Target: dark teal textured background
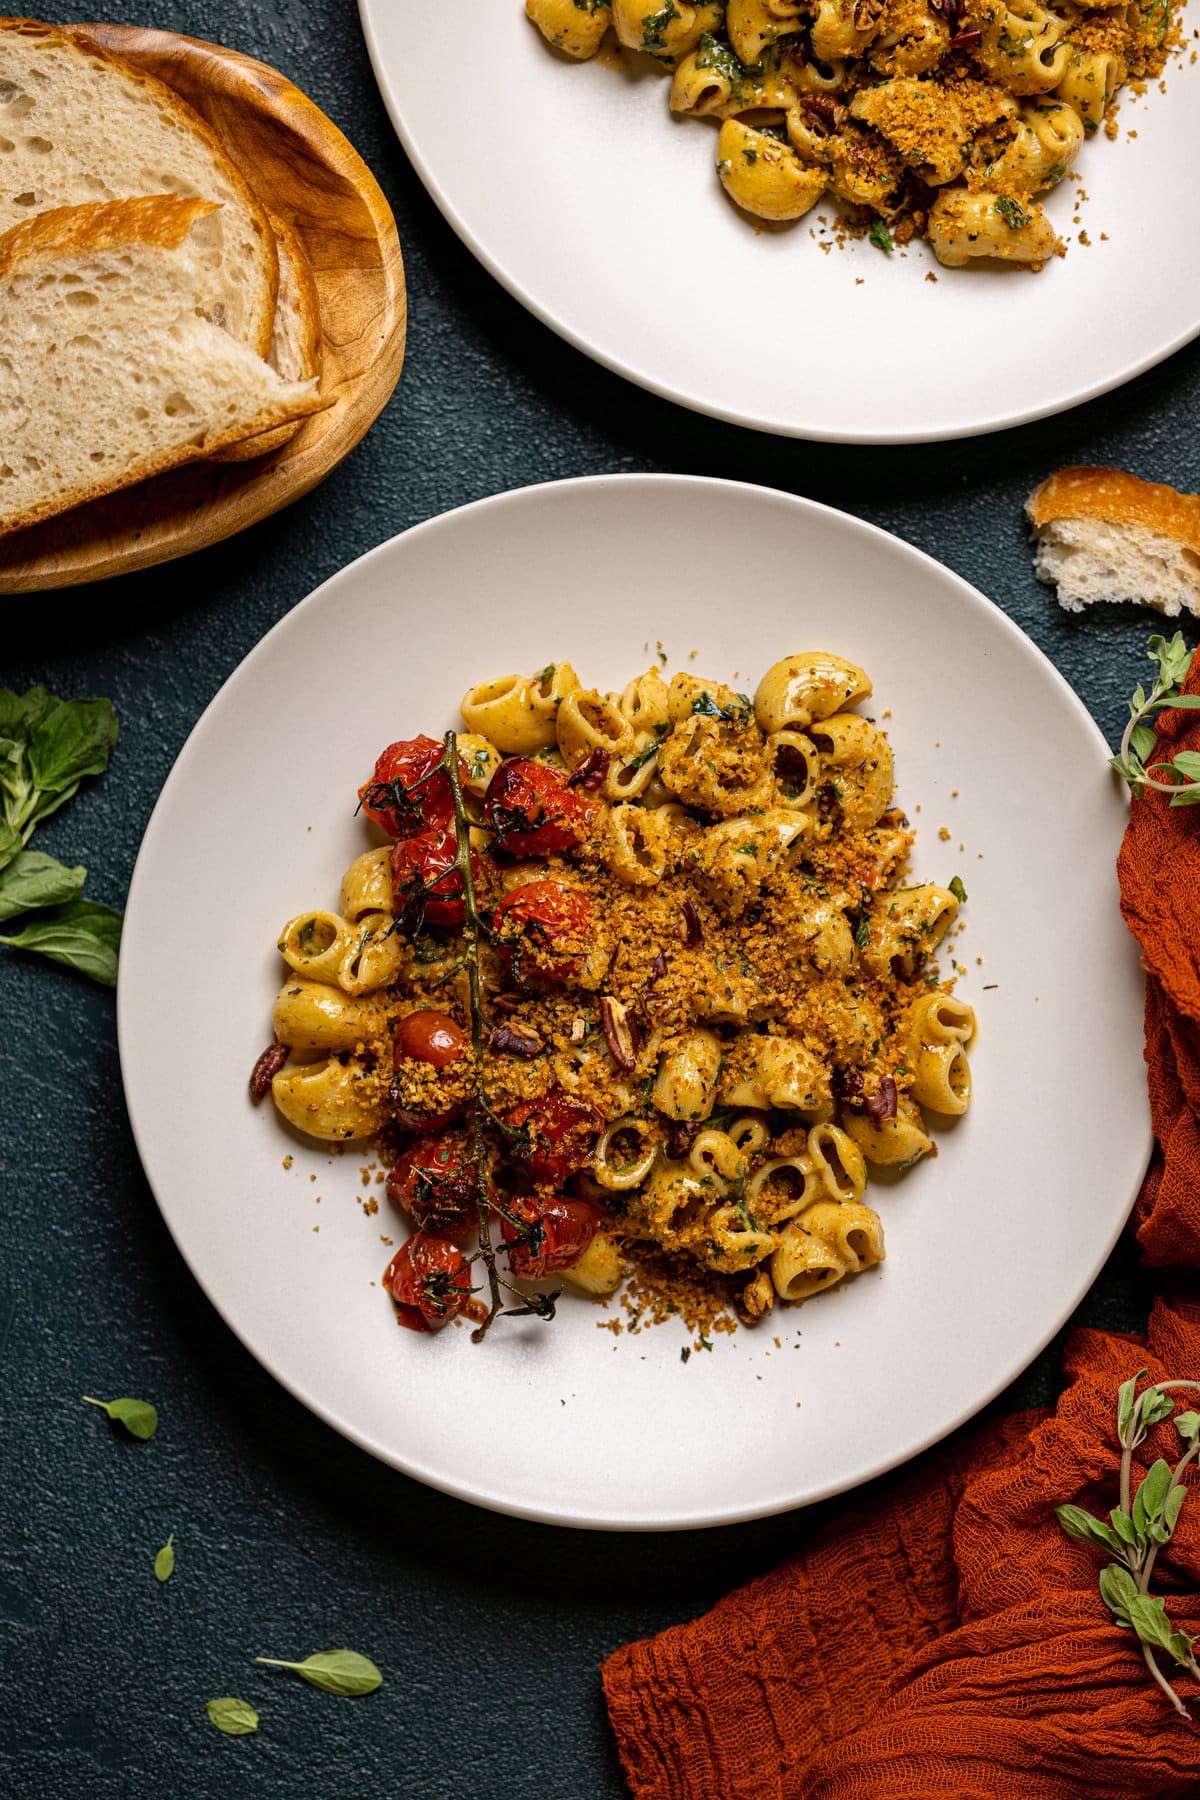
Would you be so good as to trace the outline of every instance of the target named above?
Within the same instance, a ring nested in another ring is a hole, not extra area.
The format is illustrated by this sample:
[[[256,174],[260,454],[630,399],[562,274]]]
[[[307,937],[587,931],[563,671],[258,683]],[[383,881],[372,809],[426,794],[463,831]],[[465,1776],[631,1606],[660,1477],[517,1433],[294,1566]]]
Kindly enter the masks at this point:
[[[122,1103],[111,996],[63,971],[0,951],[0,1794],[23,1800],[241,1800],[551,1796],[591,1800],[624,1792],[604,1719],[596,1665],[622,1640],[698,1614],[731,1585],[770,1568],[838,1507],[708,1533],[636,1537],[570,1533],[491,1516],[415,1485],[342,1442],[263,1375],[202,1297],[171,1243],[138,1166]],[[90,867],[89,891],[119,905],[152,804],[187,734],[218,687],[268,628],[329,574],[399,530],[476,497],[561,476],[625,470],[680,470],[760,481],[852,509],[932,553],[996,599],[1062,669],[1112,738],[1154,620],[1130,608],[1070,619],[1033,580],[1020,507],[1032,484],[1063,461],[1112,462],[1192,490],[1200,487],[1200,351],[1191,348],[1119,393],[1036,427],[944,447],[856,451],[766,438],[684,413],[594,366],[530,318],[472,261],[410,172],[376,94],[351,0],[129,0],[101,16],[219,40],[280,67],[341,126],[374,169],[397,213],[410,292],[409,350],[399,392],[372,434],[313,496],[234,540],[189,560],[89,589],[2,603],[0,683],[113,698],[123,731],[111,768],[39,833],[38,846]],[[385,1668],[386,1686],[366,1701],[333,1700],[250,1661],[256,1653],[294,1658],[342,1643],[369,1653]],[[1125,1242],[1078,1314],[1088,1322],[1140,1329],[1149,1287]],[[162,1409],[157,1439],[137,1445],[77,1401],[81,1393],[146,1395]],[[259,1736],[229,1741],[208,1726],[203,1702],[233,1692],[261,1710]],[[1049,1399],[1057,1389],[1060,1344],[1036,1363],[1002,1405]],[[995,747],[1017,785],[1041,780],[1036,729]],[[177,1574],[160,1589],[150,1565],[170,1529],[177,1533]],[[478,96],[456,94],[447,64],[447,103],[487,131]],[[187,1056],[164,996],[163,1055]],[[970,705],[969,672],[953,670],[946,691]],[[1069,1090],[1084,1105],[1087,1085],[1077,1070]]]

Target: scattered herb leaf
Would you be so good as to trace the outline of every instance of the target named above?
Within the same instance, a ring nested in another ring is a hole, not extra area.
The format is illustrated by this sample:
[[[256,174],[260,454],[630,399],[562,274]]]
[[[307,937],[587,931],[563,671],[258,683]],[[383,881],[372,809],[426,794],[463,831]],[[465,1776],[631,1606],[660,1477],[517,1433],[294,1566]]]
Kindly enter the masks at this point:
[[[22,850],[0,872],[0,922],[36,908],[61,904],[76,899],[82,891],[87,871],[83,866],[68,868],[57,859],[41,852]]]
[[[313,1654],[302,1662],[290,1662],[258,1657],[255,1662],[292,1670],[312,1685],[328,1693],[343,1696],[358,1696],[372,1692],[381,1685],[383,1677],[376,1665],[366,1657],[345,1649]]]
[[[232,1736],[249,1735],[258,1731],[259,1716],[255,1709],[243,1700],[233,1697],[223,1697],[206,1702],[206,1711],[212,1724],[223,1734]]]
[[[38,952],[53,961],[88,975],[103,985],[115,986],[123,918],[121,913],[99,902],[78,899],[32,920],[14,935],[0,935],[0,944]]]
[[[886,223],[882,217],[876,217],[868,233],[869,240],[878,250],[890,255],[894,247],[893,241]]]
[[[955,875],[948,884],[949,890],[961,905],[967,902],[967,893],[960,876]]]
[[[154,1572],[157,1580],[161,1583],[165,1583],[173,1574],[174,1568],[173,1531],[169,1536],[167,1542],[157,1553],[154,1560]]]
[[[82,1396],[83,1401],[104,1410],[110,1419],[123,1425],[130,1434],[139,1440],[146,1441],[154,1436],[158,1426],[158,1417],[156,1409],[152,1404],[134,1398],[120,1398],[105,1402],[89,1396]]]

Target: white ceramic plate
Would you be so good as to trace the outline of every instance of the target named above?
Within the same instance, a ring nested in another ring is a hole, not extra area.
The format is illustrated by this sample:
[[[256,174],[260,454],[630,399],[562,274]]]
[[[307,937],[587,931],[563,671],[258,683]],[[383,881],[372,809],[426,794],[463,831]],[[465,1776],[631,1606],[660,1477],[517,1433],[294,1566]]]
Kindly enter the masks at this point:
[[[793,226],[758,229],[725,200],[714,173],[715,124],[670,116],[665,73],[649,58],[624,54],[624,73],[604,60],[577,65],[547,47],[518,0],[476,0],[453,32],[431,28],[428,0],[358,0],[367,42],[385,102],[411,160],[447,220],[490,272],[524,305],[579,349],[650,390],[716,417],[782,434],[844,442],[916,442],[976,434],[1055,413],[1116,386],[1167,356],[1200,331],[1200,236],[1181,223],[1179,171],[1200,162],[1200,66],[1172,63],[1165,94],[1122,95],[1120,142],[1087,142],[1076,166],[1089,197],[1074,221],[1076,188],[1069,179],[1049,198],[1047,212],[1063,238],[1091,237],[1034,277],[1021,270],[944,270],[923,245],[889,259],[866,242],[824,254],[810,234],[835,215],[825,203]]]
[[[491,1507],[549,1521],[604,1527],[685,1527],[759,1516],[844,1490],[909,1457],[980,1408],[1042,1348],[1093,1281],[1125,1218],[1148,1152],[1138,958],[1119,915],[1113,861],[1125,814],[1096,728],[1057,672],[998,610],[945,569],[877,528],[775,491],[678,477],[611,476],[517,491],[431,520],[352,564],[287,615],[228,680],[187,741],[148,826],[129,896],[118,997],[126,1097],[143,1162],[171,1232],[206,1293],[257,1358],[316,1414],[380,1458],[433,1485]],[[887,1264],[754,1332],[740,1331],[681,1362],[682,1325],[613,1338],[590,1301],[565,1299],[553,1325],[503,1319],[480,1348],[459,1328],[426,1338],[400,1330],[377,1282],[400,1231],[386,1206],[364,1218],[359,1155],[331,1156],[285,1132],[271,1105],[250,1106],[246,1077],[265,1043],[282,965],[273,950],[281,923],[307,906],[335,904],[342,868],[370,840],[354,792],[387,740],[457,724],[457,700],[472,681],[565,655],[603,690],[645,665],[657,639],[681,665],[752,684],[772,659],[800,647],[830,647],[867,667],[896,752],[900,800],[918,825],[917,871],[966,881],[969,929],[955,944],[980,1021],[972,1112],[939,1135],[939,1157],[870,1192],[886,1223]]]

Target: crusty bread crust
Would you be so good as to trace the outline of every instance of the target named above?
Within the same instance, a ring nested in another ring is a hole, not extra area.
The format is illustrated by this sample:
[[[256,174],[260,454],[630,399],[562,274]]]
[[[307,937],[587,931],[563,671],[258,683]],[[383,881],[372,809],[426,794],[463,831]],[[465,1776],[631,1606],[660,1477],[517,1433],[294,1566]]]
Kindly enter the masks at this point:
[[[1182,545],[1200,554],[1200,496],[1182,493],[1167,484],[1150,483],[1118,469],[1070,465],[1051,475],[1028,499],[1025,511],[1036,532],[1056,520],[1088,518],[1147,529],[1178,541]]]
[[[0,18],[0,37],[6,34],[49,42],[88,58],[116,72],[121,79],[144,88],[164,111],[172,112],[193,136],[203,141],[216,161],[220,162],[226,181],[236,189],[262,243],[263,263],[269,290],[269,303],[252,347],[264,358],[268,355],[279,288],[278,256],[267,213],[254,191],[205,120],[173,88],[102,47],[80,27],[57,27],[30,18]]]
[[[208,200],[170,196],[147,197],[51,210],[35,215],[0,238],[0,280],[35,273],[40,265],[51,265],[66,253],[115,253],[135,242],[172,250],[179,250],[196,221],[220,208]],[[285,400],[264,409],[256,418],[151,457],[116,478],[110,473],[93,486],[52,496],[20,513],[0,518],[0,538],[188,462],[204,459],[228,445],[298,420],[328,404],[315,392],[297,395],[293,387]]]
[[[277,242],[280,270],[277,322],[269,360],[285,379],[301,381],[320,377],[323,357],[323,340],[318,295],[308,255],[299,236],[288,222],[272,211],[268,214]],[[257,437],[246,439],[214,453],[213,460],[225,462],[247,461],[277,451],[294,436],[302,421],[297,420]],[[290,359],[294,366],[283,367],[277,353],[278,341],[283,335],[281,316],[286,308],[291,309],[287,332],[293,346]]]
[[[0,279],[40,260],[49,260],[70,252],[111,253],[133,242],[173,249],[183,244],[196,220],[220,209],[217,203],[197,198],[163,195],[51,209],[35,215],[0,237]]]

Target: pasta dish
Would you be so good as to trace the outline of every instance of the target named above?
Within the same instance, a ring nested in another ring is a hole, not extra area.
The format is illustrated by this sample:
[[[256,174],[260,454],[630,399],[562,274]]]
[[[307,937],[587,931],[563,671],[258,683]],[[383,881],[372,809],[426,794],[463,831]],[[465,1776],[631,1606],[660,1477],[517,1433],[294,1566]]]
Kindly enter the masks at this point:
[[[527,13],[551,44],[575,59],[594,56],[611,27],[621,46],[650,55],[671,68],[670,105],[675,115],[719,119],[716,172],[728,196],[746,212],[774,223],[799,219],[826,195],[883,250],[923,234],[942,263],[958,267],[981,257],[1039,268],[1063,247],[1035,198],[1062,180],[1088,135],[1111,123],[1113,97],[1125,81],[1158,77],[1179,36],[1168,0],[1086,6],[1068,0],[864,0],[666,0],[526,0]]]
[[[474,685],[462,700],[463,732],[397,741],[384,749],[358,798],[382,838],[346,869],[337,910],[306,910],[287,922],[278,945],[289,970],[274,1006],[274,1040],[251,1081],[298,1130],[323,1141],[375,1140],[389,1161],[388,1194],[414,1229],[384,1277],[403,1323],[425,1330],[460,1312],[490,1322],[505,1287],[521,1310],[552,1310],[538,1281],[556,1275],[590,1295],[610,1295],[642,1253],[662,1256],[728,1295],[745,1321],[821,1293],[884,1258],[883,1223],[866,1198],[869,1167],[902,1168],[933,1152],[929,1118],[967,1110],[974,1015],[930,960],[966,897],[962,885],[905,881],[913,833],[894,803],[892,751],[883,729],[857,709],[872,693],[865,671],[828,652],[789,655],[767,670],[752,697],[691,673],[642,672],[617,694],[585,688],[567,662]],[[491,1308],[471,1296],[486,1270]]]

